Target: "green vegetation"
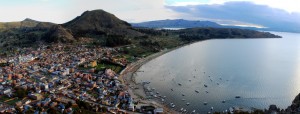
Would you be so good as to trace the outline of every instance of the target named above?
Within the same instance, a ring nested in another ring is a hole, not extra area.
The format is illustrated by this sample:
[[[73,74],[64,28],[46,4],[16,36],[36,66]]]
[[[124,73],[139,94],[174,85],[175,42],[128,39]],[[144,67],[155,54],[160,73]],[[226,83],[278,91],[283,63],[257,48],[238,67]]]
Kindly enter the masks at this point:
[[[27,96],[28,92],[27,90],[20,88],[15,88],[16,91],[15,94],[18,98],[23,98]]]
[[[0,67],[4,67],[9,65],[6,63],[0,63]]]
[[[0,97],[0,102],[3,102],[7,100],[12,99],[6,96],[7,95],[3,95],[1,96]]]
[[[0,96],[0,102],[4,102],[10,105],[15,105],[16,102],[21,101],[17,98],[10,98],[5,95],[1,95],[3,96]],[[8,102],[5,102],[6,101]]]
[[[124,37],[126,36],[122,35],[108,35],[106,39],[106,46],[112,47],[126,45],[130,44],[132,42],[128,39]]]
[[[15,99],[10,100],[7,102],[6,103],[13,106],[14,104],[15,106],[16,102],[21,101],[17,98],[13,98]]]
[[[116,73],[120,73],[124,68],[123,66],[109,62],[110,61],[102,61],[95,67],[96,69],[96,71],[104,71],[106,69],[110,69],[116,72]]]

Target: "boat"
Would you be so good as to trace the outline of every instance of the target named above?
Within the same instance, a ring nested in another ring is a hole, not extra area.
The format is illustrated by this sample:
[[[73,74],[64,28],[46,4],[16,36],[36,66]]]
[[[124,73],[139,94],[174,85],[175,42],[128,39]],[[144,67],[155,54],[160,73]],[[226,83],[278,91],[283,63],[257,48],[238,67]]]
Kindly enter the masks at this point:
[[[236,96],[235,98],[242,98],[240,96]]]
[[[197,111],[193,110],[192,113],[195,113]]]
[[[185,101],[185,99],[182,99],[182,101]]]
[[[184,109],[183,112],[186,112],[188,110]]]
[[[173,89],[170,90],[173,91]]]
[[[207,87],[206,83],[205,85],[204,83],[204,87]]]
[[[211,107],[211,110],[213,110],[213,107]]]
[[[176,107],[174,106],[176,105],[172,105],[172,108]]]
[[[163,102],[166,100],[162,99],[160,100]]]
[[[190,105],[190,103],[186,103],[186,105]]]
[[[180,110],[182,113],[183,109],[183,108],[181,108]]]
[[[199,91],[197,90],[194,91],[197,93],[199,93]]]
[[[156,94],[159,94],[159,92],[156,92]]]
[[[182,84],[180,83],[177,84],[180,86],[182,86]]]
[[[185,96],[183,93],[182,96]]]
[[[228,109],[229,113],[234,113],[234,109],[235,108],[231,107]]]
[[[166,98],[166,96],[163,96],[163,98]]]
[[[222,103],[225,103],[227,101],[223,100]]]
[[[205,102],[202,104],[206,105],[209,103]]]
[[[205,92],[208,93],[208,91]]]

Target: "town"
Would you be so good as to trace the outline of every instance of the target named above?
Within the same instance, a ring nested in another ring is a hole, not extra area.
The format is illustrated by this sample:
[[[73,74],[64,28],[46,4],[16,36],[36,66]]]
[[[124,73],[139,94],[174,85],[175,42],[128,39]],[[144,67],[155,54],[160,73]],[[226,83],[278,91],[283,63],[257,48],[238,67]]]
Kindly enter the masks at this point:
[[[41,45],[36,48],[19,48],[10,50],[10,52],[0,59],[0,113],[32,113],[36,114],[57,113],[73,114],[82,113],[126,113],[138,112],[143,113],[149,112],[154,113],[162,113],[163,109],[158,107],[152,108],[151,104],[141,104],[138,100],[134,99],[128,91],[128,85],[125,85],[121,76],[120,73],[126,66],[132,62],[140,59],[139,57],[129,56],[125,56],[119,52],[123,48],[107,48],[94,46],[82,45],[54,44],[50,45]]]

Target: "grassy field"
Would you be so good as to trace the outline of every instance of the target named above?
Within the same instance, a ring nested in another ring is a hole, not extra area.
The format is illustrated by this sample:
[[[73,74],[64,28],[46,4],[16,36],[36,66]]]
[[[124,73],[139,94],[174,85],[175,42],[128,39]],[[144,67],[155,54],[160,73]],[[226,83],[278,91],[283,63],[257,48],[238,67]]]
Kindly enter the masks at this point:
[[[117,73],[122,72],[120,71],[124,68],[122,66],[113,64],[105,63],[101,63],[99,64],[95,67],[96,69],[97,70],[102,71],[106,69],[111,69]]]

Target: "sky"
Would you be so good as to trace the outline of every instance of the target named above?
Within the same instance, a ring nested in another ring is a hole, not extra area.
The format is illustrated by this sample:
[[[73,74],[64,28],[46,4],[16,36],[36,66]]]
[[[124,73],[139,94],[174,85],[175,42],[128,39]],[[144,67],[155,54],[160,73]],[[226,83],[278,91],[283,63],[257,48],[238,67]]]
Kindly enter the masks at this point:
[[[112,13],[121,19],[130,22],[139,22],[155,20],[170,19],[206,20],[214,21],[220,24],[263,27],[268,27],[276,23],[283,23],[292,25],[299,24],[300,27],[300,7],[298,7],[300,0],[0,0],[0,22],[5,22],[20,21],[29,18],[40,21],[59,23],[64,23],[82,14],[84,11],[89,10],[102,9],[111,13]]]

